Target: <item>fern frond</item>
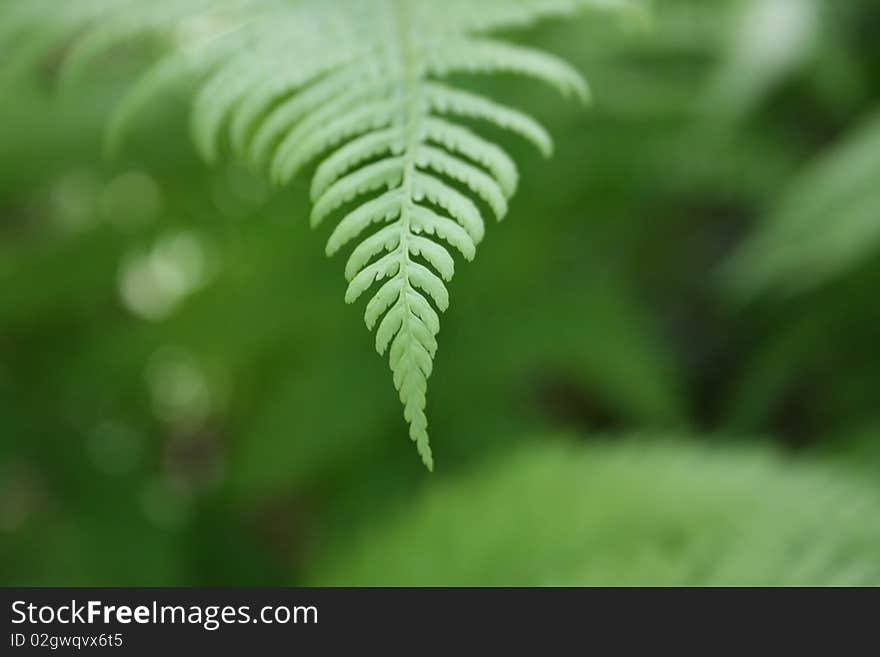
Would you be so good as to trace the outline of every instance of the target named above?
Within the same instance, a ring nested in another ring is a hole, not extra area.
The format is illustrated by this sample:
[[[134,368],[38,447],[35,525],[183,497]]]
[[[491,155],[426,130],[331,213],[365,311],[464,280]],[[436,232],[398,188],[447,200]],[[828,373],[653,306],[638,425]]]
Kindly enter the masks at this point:
[[[648,435],[577,444],[568,437],[542,435],[513,453],[487,464],[443,487],[436,487],[410,501],[395,515],[362,534],[356,544],[320,556],[311,585],[480,586],[716,586],[875,586],[880,584],[880,565],[875,554],[880,535],[880,493],[874,481],[842,467],[802,459],[788,460],[750,444],[706,447],[680,437]],[[440,544],[445,549],[432,551],[421,548]]]
[[[442,80],[453,74],[514,74],[538,80],[569,96],[588,99],[588,86],[580,74],[564,61],[546,52],[485,36],[489,30],[526,25],[544,17],[566,15],[585,8],[628,11],[640,6],[637,0],[333,0],[70,0],[57,12],[55,0],[19,0],[0,12],[13,25],[0,30],[0,36],[39,32],[30,49],[35,57],[50,45],[76,36],[64,77],[72,82],[99,53],[148,32],[171,34],[173,52],[134,87],[111,123],[109,142],[117,145],[137,111],[156,93],[187,74],[202,77],[192,113],[192,131],[197,148],[207,161],[215,161],[227,143],[237,155],[266,170],[273,181],[285,185],[312,164],[317,167],[311,186],[313,226],[319,226],[336,216],[337,220],[325,247],[329,256],[349,245],[353,246],[345,268],[347,302],[352,303],[375,288],[364,313],[367,327],[376,332],[376,349],[386,353],[411,435],[427,468],[433,468],[425,411],[427,387],[437,349],[439,314],[449,306],[448,282],[456,269],[451,249],[470,261],[485,233],[485,210],[502,220],[519,182],[515,162],[502,148],[459,123],[461,119],[482,121],[526,139],[547,157],[554,147],[548,131],[530,115],[478,93],[457,88]],[[186,29],[207,20],[210,30]]]
[[[784,191],[766,221],[735,253],[723,268],[724,281],[737,301],[748,301],[764,293],[796,294],[817,287],[875,255],[880,245],[880,195],[876,183],[880,169],[880,112],[876,113],[859,128],[799,174]]]

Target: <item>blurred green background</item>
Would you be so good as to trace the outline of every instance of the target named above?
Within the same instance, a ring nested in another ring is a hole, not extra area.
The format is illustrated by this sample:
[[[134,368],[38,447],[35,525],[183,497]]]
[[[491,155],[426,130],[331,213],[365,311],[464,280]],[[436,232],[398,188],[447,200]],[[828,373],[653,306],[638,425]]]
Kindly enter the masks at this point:
[[[557,140],[557,155],[547,162],[513,139],[503,139],[520,164],[523,183],[505,222],[491,227],[474,263],[459,266],[427,400],[437,471],[427,474],[409,441],[385,360],[376,356],[359,307],[345,306],[341,261],[323,257],[324,234],[308,230],[306,184],[276,191],[239,165],[209,169],[198,160],[188,140],[186,95],[151,109],[121,157],[111,161],[101,156],[101,130],[141,56],[130,53],[102,62],[85,86],[60,93],[53,61],[27,80],[4,83],[0,98],[0,583],[10,585],[555,584],[880,584],[880,41],[880,5],[873,0],[658,0],[648,29],[590,16],[515,33],[515,39],[564,55],[589,77],[596,101],[588,111],[520,80],[472,81],[541,118]]]

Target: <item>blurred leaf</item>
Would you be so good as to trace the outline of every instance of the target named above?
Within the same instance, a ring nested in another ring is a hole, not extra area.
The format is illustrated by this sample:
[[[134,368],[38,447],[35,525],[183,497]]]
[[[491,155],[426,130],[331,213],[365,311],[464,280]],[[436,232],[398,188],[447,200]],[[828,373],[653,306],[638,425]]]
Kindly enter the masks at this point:
[[[805,169],[787,188],[767,220],[746,242],[727,265],[724,274],[734,296],[742,301],[767,292],[801,293],[840,275],[874,254],[880,240],[880,154],[880,116],[874,116],[835,148]]]
[[[821,585],[878,584],[880,574],[875,548],[880,540],[880,491],[843,470],[811,464],[789,464],[762,450],[709,449],[663,441],[657,435],[644,442],[583,447],[562,443],[524,448],[513,457],[487,465],[460,479],[447,480],[415,501],[392,522],[379,523],[372,532],[320,563],[311,582],[324,585],[708,585]]]
[[[819,41],[819,30],[825,19],[821,12],[821,0],[747,0],[741,2],[737,27],[732,36],[716,79],[709,93],[710,108],[739,117],[746,115],[769,92],[787,76],[801,67]]]

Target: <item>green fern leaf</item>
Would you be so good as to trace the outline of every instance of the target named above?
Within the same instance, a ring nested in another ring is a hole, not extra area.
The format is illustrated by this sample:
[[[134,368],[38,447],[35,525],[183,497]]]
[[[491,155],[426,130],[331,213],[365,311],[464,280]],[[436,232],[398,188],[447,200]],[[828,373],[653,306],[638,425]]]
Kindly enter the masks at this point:
[[[880,492],[873,481],[841,467],[799,459],[788,459],[749,444],[707,447],[675,436],[615,436],[610,440],[578,444],[569,437],[541,435],[508,455],[409,500],[394,517],[387,518],[335,552],[323,554],[313,566],[310,584],[346,586],[573,586],[875,586],[880,584],[880,568],[875,547],[880,539]],[[442,544],[442,550],[423,549]]]
[[[486,122],[526,139],[547,157],[554,149],[549,132],[529,115],[484,96],[440,82],[451,74],[516,74],[539,80],[566,95],[588,100],[587,82],[571,66],[551,54],[484,36],[489,30],[526,25],[546,16],[566,15],[583,8],[626,11],[639,8],[636,0],[370,0],[94,0],[69,0],[59,12],[56,0],[17,0],[1,10],[0,43],[30,32],[29,60],[37,58],[66,37],[75,38],[64,79],[74,81],[100,52],[148,33],[166,34],[174,51],[135,86],[110,124],[109,144],[116,147],[139,109],[157,93],[186,74],[202,77],[192,113],[192,132],[198,150],[208,162],[216,161],[225,145],[256,166],[265,167],[271,180],[285,185],[311,165],[318,166],[311,185],[313,226],[337,219],[325,249],[330,256],[347,246],[353,247],[346,266],[346,302],[353,303],[375,287],[364,314],[367,326],[376,332],[376,350],[386,353],[412,438],[426,467],[433,468],[425,411],[427,387],[437,349],[440,313],[450,305],[446,284],[454,275],[454,259],[447,246],[470,261],[485,232],[484,206],[500,220],[519,182],[515,164],[502,148],[457,122],[462,119]]]
[[[803,169],[783,191],[766,220],[734,253],[722,269],[722,279],[732,299],[743,304],[763,294],[797,295],[823,285],[875,255],[880,243],[880,192],[875,184],[880,172],[880,113],[875,113],[868,120],[820,158]]]

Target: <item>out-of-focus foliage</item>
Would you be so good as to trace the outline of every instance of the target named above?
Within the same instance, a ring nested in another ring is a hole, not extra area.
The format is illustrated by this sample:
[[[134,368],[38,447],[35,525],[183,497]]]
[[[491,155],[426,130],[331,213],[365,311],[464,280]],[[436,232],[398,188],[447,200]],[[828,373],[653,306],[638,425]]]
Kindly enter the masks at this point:
[[[322,584],[422,586],[711,585],[878,585],[880,576],[876,547],[880,539],[880,496],[876,486],[816,464],[791,466],[765,450],[708,449],[655,436],[642,436],[637,443],[595,444],[588,449],[565,443],[529,445],[513,456],[485,466],[473,475],[447,481],[412,502],[393,520],[377,523],[363,539],[347,545],[317,567],[314,582]]]
[[[880,157],[880,117],[875,116],[792,180],[781,196],[776,209],[761,228],[742,246],[730,265],[731,284],[738,295],[748,299],[762,292],[779,291],[792,294],[813,288],[870,258],[880,246]]]
[[[613,29],[589,16],[511,32],[516,41],[556,53],[590,75],[595,101],[589,112],[508,77],[460,81],[542,117],[557,139],[557,156],[544,162],[504,134],[491,135],[521,164],[521,185],[507,219],[481,247],[479,263],[458,270],[432,379],[432,438],[443,447],[434,476],[414,466],[394,398],[355,311],[340,303],[340,274],[308,227],[307,189],[302,183],[274,193],[246,168],[202,165],[189,147],[183,93],[150,105],[119,160],[101,156],[102,127],[149,52],[128,43],[98,61],[85,84],[57,92],[59,50],[46,58],[35,81],[3,86],[0,156],[0,582],[29,584],[269,584],[348,580],[391,531],[418,524],[415,514],[448,505],[437,526],[480,513],[461,490],[497,492],[519,477],[533,478],[548,496],[565,493],[579,467],[606,483],[581,482],[584,496],[632,488],[646,498],[651,484],[671,495],[661,514],[639,513],[647,531],[628,520],[597,544],[576,545],[587,530],[565,524],[565,509],[547,508],[547,532],[568,532],[570,554],[547,558],[539,531],[510,542],[510,556],[548,567],[529,582],[603,581],[588,563],[620,552],[650,562],[634,545],[639,540],[662,545],[653,581],[854,582],[877,565],[869,556],[861,572],[844,558],[825,569],[822,555],[836,554],[851,512],[870,532],[870,514],[859,507],[880,485],[880,359],[875,355],[880,317],[880,245],[867,238],[878,220],[865,213],[858,239],[848,243],[849,222],[870,207],[879,156],[858,145],[880,102],[880,10],[872,0],[775,3],[775,11],[744,0],[666,0],[655,3],[650,29]],[[690,565],[669,555],[679,546],[731,532],[748,499],[773,498],[772,510],[755,509],[756,522],[787,506],[794,490],[842,498],[820,518],[805,507],[784,533],[757,527],[740,566],[715,542]],[[569,428],[584,447],[525,447],[529,436],[554,436]],[[651,448],[652,435],[705,435],[700,446]],[[702,487],[690,500],[660,479],[664,470]],[[807,543],[791,562],[774,552],[795,535]],[[740,44],[754,44],[775,59],[763,70]],[[605,446],[615,435],[645,435],[638,447]],[[425,559],[445,560],[441,544],[419,546]],[[627,563],[608,560],[608,579],[623,579]],[[796,23],[753,21],[764,13],[800,17]],[[754,497],[744,490],[742,469],[754,474]],[[662,527],[685,528],[665,542]],[[468,565],[448,561],[450,577]]]

